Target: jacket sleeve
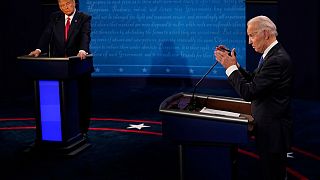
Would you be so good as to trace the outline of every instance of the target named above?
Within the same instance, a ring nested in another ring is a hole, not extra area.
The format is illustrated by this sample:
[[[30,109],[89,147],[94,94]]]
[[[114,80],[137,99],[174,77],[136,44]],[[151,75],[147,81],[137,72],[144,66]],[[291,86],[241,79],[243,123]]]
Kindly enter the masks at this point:
[[[91,38],[91,22],[92,16],[86,15],[84,17],[83,15],[82,26],[80,31],[81,35],[80,34],[81,38],[80,45],[80,50],[84,50],[89,53],[90,53],[90,47],[89,49]]]
[[[49,22],[45,28],[40,38],[36,47],[36,48],[41,50],[43,52],[48,52],[49,44],[53,35],[53,29],[57,21],[60,16],[58,12],[54,13],[52,13],[49,19],[50,19]]]
[[[282,68],[281,61],[278,56],[273,56],[268,59],[264,64],[260,71],[250,75],[244,73],[239,70],[234,71],[228,78],[228,79],[231,84],[242,98],[247,101],[251,101],[260,98],[269,93],[273,91],[273,88],[278,85],[277,84],[279,81],[281,77]]]

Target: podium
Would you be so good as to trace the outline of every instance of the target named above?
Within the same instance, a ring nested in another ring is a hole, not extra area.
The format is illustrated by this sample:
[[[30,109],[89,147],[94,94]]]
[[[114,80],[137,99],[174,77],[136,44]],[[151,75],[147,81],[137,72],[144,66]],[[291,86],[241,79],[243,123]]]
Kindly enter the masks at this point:
[[[236,179],[237,173],[237,153],[238,145],[244,143],[248,142],[248,122],[251,112],[251,104],[240,99],[236,98],[202,95],[194,95],[186,93],[178,93],[166,98],[161,104],[159,110],[163,117],[162,129],[164,138],[171,140],[177,144],[179,148],[179,167],[180,179],[186,180],[199,179],[203,180],[208,179],[217,179],[222,180]],[[222,114],[210,111],[200,112],[203,108],[213,110],[218,110],[223,112]],[[232,115],[227,114],[232,111]]]
[[[80,132],[79,120],[80,116],[79,109],[79,80],[83,75],[90,74],[93,70],[93,64],[92,55],[89,55],[85,60],[81,60],[77,56],[62,58],[35,57],[27,56],[23,56],[17,57],[17,62],[22,71],[34,80],[34,86],[36,110],[36,138],[34,144],[25,151],[28,152],[43,153],[47,154],[48,153],[71,156],[80,152],[90,146],[86,139]]]

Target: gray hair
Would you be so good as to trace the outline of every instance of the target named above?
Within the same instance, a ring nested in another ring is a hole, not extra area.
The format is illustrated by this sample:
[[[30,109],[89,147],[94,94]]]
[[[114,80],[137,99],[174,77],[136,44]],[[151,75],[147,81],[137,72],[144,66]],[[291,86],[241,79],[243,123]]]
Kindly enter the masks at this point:
[[[256,23],[258,24],[258,28],[261,30],[269,30],[269,32],[275,36],[279,35],[278,34],[276,26],[267,16],[264,16],[260,15],[262,16],[257,16],[251,19],[247,22],[247,26],[248,25],[252,23]]]
[[[62,0],[57,0],[59,4],[59,2]],[[75,0],[71,0],[74,2],[75,4]]]

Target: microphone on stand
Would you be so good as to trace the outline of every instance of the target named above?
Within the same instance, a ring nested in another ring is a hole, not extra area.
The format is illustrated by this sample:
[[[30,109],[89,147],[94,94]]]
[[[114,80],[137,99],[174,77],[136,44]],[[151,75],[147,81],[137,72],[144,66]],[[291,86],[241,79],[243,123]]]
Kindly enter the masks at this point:
[[[189,106],[188,105],[188,110],[192,111],[196,109],[196,104],[195,95],[194,97],[197,88],[198,86],[203,80],[212,70],[217,64],[218,62],[217,60],[210,68],[206,73],[194,86],[192,95]]]
[[[195,97],[195,93],[198,86],[203,80],[212,70],[217,64],[218,62],[217,60],[210,68],[204,76],[195,84],[192,95],[190,102],[190,104],[188,106],[188,110],[191,111],[195,110],[196,108],[197,103]],[[223,46],[219,46],[216,48],[220,49],[218,50],[227,51],[229,56],[231,56],[231,50],[226,48]],[[236,56],[236,52],[234,52],[235,57]]]

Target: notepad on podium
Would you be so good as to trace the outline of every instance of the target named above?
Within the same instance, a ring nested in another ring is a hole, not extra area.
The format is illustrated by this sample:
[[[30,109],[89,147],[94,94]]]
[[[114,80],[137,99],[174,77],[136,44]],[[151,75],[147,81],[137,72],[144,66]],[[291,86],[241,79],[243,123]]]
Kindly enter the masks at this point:
[[[217,115],[220,115],[232,117],[240,117],[240,113],[236,113],[228,111],[219,110],[207,108],[208,107],[203,107],[200,111],[201,113],[205,113]]]

